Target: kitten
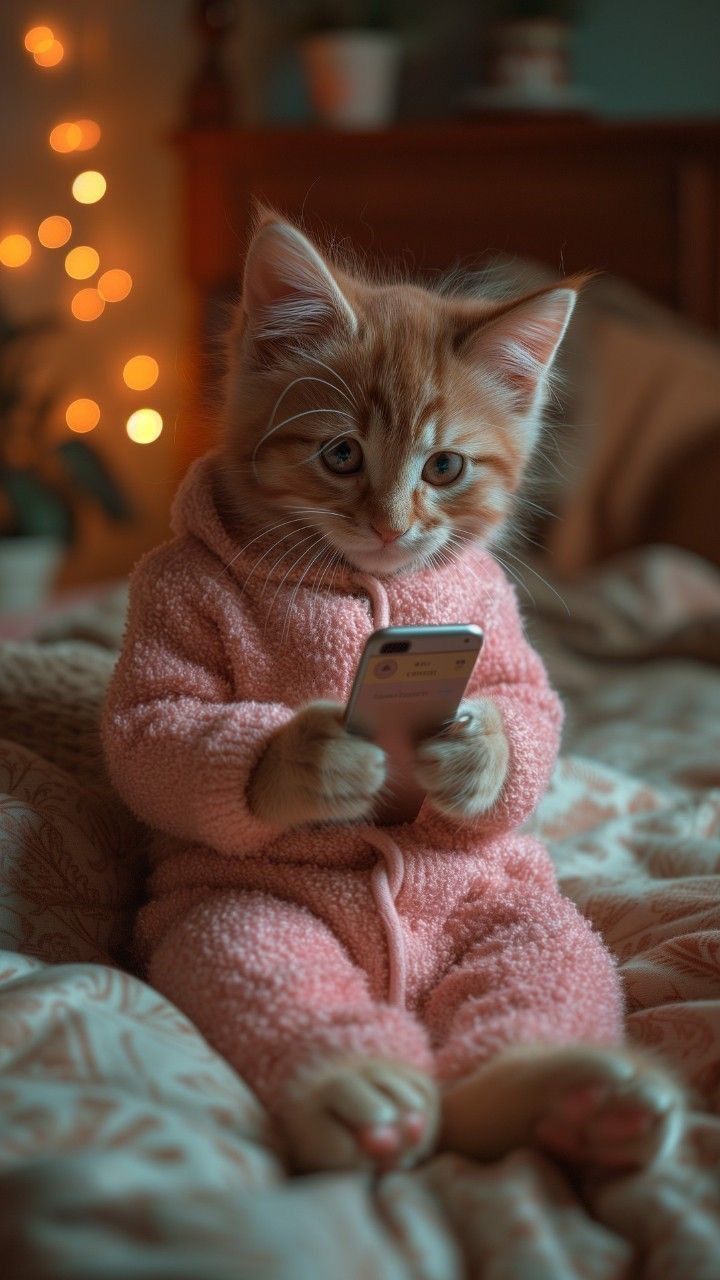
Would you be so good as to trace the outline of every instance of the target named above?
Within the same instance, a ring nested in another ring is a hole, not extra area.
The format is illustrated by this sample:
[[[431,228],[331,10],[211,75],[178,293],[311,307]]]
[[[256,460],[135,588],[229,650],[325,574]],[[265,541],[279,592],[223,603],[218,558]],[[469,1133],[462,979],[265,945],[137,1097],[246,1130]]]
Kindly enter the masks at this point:
[[[175,508],[176,539],[147,558],[133,576],[129,627],[108,698],[103,739],[112,777],[135,813],[164,833],[137,931],[152,982],[186,1012],[259,1094],[284,1127],[291,1159],[301,1169],[409,1167],[438,1145],[490,1159],[528,1142],[588,1171],[640,1167],[674,1145],[681,1095],[660,1067],[623,1049],[621,992],[611,956],[571,903],[559,894],[546,849],[518,830],[539,801],[557,752],[562,711],[523,632],[514,596],[492,556],[537,438],[552,368],[582,281],[576,278],[505,303],[474,297],[442,296],[410,284],[378,283],[332,264],[298,229],[265,212],[249,248],[233,347],[223,447],[190,472]],[[383,751],[343,730],[343,704],[366,635],[387,623],[478,622],[487,638],[456,727],[417,746],[416,769],[428,798],[414,824],[374,828],[372,810],[387,777]]]
[[[241,355],[231,385],[226,444],[230,497],[261,525],[296,507],[315,508],[307,523],[352,566],[379,576],[411,573],[478,542],[491,548],[512,512],[514,496],[539,436],[552,366],[584,279],[579,277],[502,306],[476,298],[445,298],[407,284],[373,284],[331,266],[298,230],[266,213],[261,218],[247,263],[243,309],[234,345]],[[450,1149],[490,1159],[533,1140],[562,1159],[599,1169],[627,1168],[650,1160],[674,1143],[681,1100],[679,1089],[650,1057],[583,1046],[535,1046],[507,1050],[472,1076],[446,1090],[441,1102],[441,1142]],[[324,1135],[319,1118],[325,1097],[346,1126],[358,1126],[358,1162],[369,1156],[382,1166],[422,1155],[432,1143],[438,1102],[409,1067],[369,1060],[330,1064],[308,1079],[286,1118],[300,1165],[332,1164],[332,1125]],[[254,777],[251,802],[256,812],[291,823],[368,818],[386,775],[381,751],[344,733],[334,704],[317,704],[302,711],[271,745]],[[425,744],[418,753],[418,775],[437,809],[455,819],[489,811],[502,789],[508,767],[508,743],[492,700],[463,704],[472,717],[466,730]],[[254,485],[237,482],[251,441]],[[484,311],[495,320],[489,332],[477,324]],[[344,392],[328,397],[327,388],[340,382]],[[303,466],[309,452],[316,454],[316,467]],[[375,1090],[377,1115],[367,1100]]]

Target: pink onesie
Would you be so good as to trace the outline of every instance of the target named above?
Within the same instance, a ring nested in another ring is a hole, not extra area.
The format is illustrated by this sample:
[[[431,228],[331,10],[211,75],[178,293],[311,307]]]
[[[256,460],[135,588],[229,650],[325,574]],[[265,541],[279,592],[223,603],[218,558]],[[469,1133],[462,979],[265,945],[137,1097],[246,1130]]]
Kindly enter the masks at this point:
[[[550,858],[539,840],[518,832],[546,788],[558,747],[562,712],[539,659],[524,637],[513,592],[490,554],[475,549],[454,565],[381,581],[348,568],[329,583],[307,566],[296,536],[275,545],[292,524],[257,538],[232,539],[214,501],[216,457],[210,455],[193,465],[174,503],[175,538],[146,557],[134,572],[126,636],[104,714],[104,745],[113,781],[134,812],[156,829],[148,902],[140,914],[136,939],[151,983],[184,1011],[272,1109],[279,1107],[301,1068],[332,1053],[365,1053],[405,1059],[447,1080],[464,1075],[508,1045],[532,1041],[616,1043],[621,1039],[622,1001],[615,967],[599,936],[557,888]],[[415,823],[389,827],[326,824],[287,829],[254,817],[247,805],[248,782],[270,739],[307,701],[347,699],[363,644],[373,629],[385,625],[460,622],[482,625],[487,640],[466,696],[491,698],[501,712],[510,748],[509,774],[497,805],[481,818],[454,823],[425,803]]]

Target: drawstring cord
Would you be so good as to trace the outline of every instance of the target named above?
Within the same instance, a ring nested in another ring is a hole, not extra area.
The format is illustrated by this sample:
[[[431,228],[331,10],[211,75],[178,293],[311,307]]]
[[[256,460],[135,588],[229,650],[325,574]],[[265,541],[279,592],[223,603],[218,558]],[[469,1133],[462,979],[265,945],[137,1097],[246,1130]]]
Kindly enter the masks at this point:
[[[383,829],[369,826],[360,829],[361,837],[381,855],[371,874],[372,894],[384,928],[388,952],[388,1002],[401,1008],[405,1008],[407,967],[405,941],[396,903],[404,878],[405,866],[403,854],[395,842]]]
[[[383,584],[375,577],[366,573],[358,573],[353,576],[353,580],[367,592],[371,600],[374,629],[388,627],[390,617],[388,596]]]
[[[368,825],[359,829],[358,833],[381,856],[371,873],[371,885],[373,897],[384,928],[388,953],[388,1003],[405,1008],[407,969],[407,959],[404,935],[396,904],[404,880],[405,864],[402,852],[396,843],[384,829]],[[371,601],[374,629],[389,626],[389,603],[387,593],[381,582],[370,574],[357,573],[353,580],[366,591]]]

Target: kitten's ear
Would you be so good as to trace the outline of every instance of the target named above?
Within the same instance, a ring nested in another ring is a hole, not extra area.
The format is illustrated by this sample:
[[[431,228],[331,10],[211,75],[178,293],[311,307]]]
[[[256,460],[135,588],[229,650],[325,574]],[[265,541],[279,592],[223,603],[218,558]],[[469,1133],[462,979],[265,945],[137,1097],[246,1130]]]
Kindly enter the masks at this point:
[[[338,327],[355,334],[358,318],[328,266],[307,238],[290,224],[270,216],[260,227],[249,248],[245,267],[242,303],[251,339],[256,345],[277,350],[285,343],[322,334]]]
[[[516,411],[527,412],[536,406],[566,330],[576,302],[577,292],[574,288],[558,287],[513,305],[463,340],[461,355],[481,363],[492,373],[496,373],[511,391]]]

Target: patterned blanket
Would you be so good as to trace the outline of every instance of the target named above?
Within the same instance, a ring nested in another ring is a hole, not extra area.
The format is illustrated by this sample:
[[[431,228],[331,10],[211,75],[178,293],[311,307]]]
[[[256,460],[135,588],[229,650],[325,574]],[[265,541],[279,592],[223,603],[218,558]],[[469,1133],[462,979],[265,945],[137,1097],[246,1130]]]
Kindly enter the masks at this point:
[[[563,757],[533,825],[550,844],[563,887],[602,932],[622,963],[631,1039],[661,1053],[686,1079],[694,1100],[680,1158],[646,1174],[613,1178],[593,1190],[581,1189],[550,1161],[526,1149],[488,1165],[444,1155],[411,1174],[287,1178],[265,1116],[245,1086],[177,1010],[123,969],[123,946],[137,891],[143,832],[108,792],[97,750],[96,713],[118,633],[91,615],[65,618],[41,642],[0,648],[0,1015],[0,1240],[5,1274],[27,1280],[56,1277],[272,1280],[716,1280],[720,1275],[720,668],[720,574],[687,554],[658,548],[627,557],[560,594],[531,575],[530,627],[569,709]]]

